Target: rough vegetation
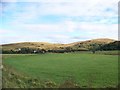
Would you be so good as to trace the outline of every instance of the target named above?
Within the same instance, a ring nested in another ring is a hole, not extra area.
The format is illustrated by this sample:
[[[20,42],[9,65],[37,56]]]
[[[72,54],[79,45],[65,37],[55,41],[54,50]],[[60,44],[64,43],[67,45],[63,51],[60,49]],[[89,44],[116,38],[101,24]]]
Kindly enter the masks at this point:
[[[62,83],[58,85],[54,82],[49,80],[43,81],[37,78],[33,78],[29,76],[27,76],[19,72],[12,68],[7,65],[4,65],[3,72],[3,79],[2,83],[3,81],[3,86],[1,87],[6,88],[80,88],[75,82],[70,79],[65,81],[65,82]]]
[[[112,42],[108,44],[102,45],[104,46],[99,47],[99,50],[106,50],[104,51],[111,50],[120,50],[120,41],[114,41],[116,42]]]
[[[92,51],[94,54],[96,50],[119,50],[120,48],[118,45],[119,41],[117,41],[110,39],[94,39],[92,40],[85,41],[81,42],[77,42],[68,44],[53,44],[49,43],[37,42],[28,42],[20,43],[8,44],[2,45],[3,49],[2,47],[2,53],[11,54],[18,54],[22,53],[20,54],[36,53],[44,53],[48,52],[53,53],[62,53],[69,52],[84,51]]]

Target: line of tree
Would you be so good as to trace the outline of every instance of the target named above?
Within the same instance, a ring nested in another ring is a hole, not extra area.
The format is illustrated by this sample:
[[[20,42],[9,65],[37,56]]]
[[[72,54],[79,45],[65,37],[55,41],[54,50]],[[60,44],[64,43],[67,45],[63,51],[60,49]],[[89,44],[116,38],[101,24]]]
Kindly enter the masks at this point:
[[[47,51],[44,49],[33,49],[26,47],[28,48],[20,48],[16,50],[2,50],[2,53],[5,54],[26,54],[39,53],[45,53]]]
[[[41,49],[37,48],[39,49],[34,49],[30,48],[26,47],[28,48],[21,48],[14,50],[3,50],[2,53],[5,54],[31,54],[35,53],[35,54],[39,53],[43,54],[48,52],[53,53],[65,53],[70,52],[83,51],[88,51],[85,49],[72,49],[71,47],[67,47],[63,49],[57,49],[49,50]]]
[[[104,51],[109,50],[120,50],[120,41],[116,41],[108,44],[106,44],[98,48],[98,50],[106,50]]]
[[[92,51],[94,53],[97,51],[103,51],[116,50],[120,50],[120,41],[116,41],[108,44],[105,44],[101,45],[103,44],[98,44],[96,43],[90,44],[89,51]]]

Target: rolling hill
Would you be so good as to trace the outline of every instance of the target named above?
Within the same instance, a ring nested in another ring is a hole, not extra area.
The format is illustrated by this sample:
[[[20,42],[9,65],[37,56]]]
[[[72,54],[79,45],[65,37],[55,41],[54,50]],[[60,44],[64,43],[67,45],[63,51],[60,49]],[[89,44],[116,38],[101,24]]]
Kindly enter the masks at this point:
[[[100,39],[96,39],[83,41],[77,42],[66,44],[53,43],[41,42],[24,42],[18,43],[6,44],[2,45],[2,50],[4,51],[11,50],[16,51],[21,48],[27,48],[36,50],[39,49],[43,49],[47,51],[48,50],[89,50],[94,47],[101,47],[108,44],[115,42],[116,41],[112,39],[102,38]]]
[[[96,47],[101,46],[102,46],[106,44],[108,44],[115,41],[116,40],[111,39],[103,38],[99,39],[96,39],[90,40],[79,42],[73,43],[72,48],[76,49],[85,48],[89,50],[91,48],[95,46],[98,46]]]

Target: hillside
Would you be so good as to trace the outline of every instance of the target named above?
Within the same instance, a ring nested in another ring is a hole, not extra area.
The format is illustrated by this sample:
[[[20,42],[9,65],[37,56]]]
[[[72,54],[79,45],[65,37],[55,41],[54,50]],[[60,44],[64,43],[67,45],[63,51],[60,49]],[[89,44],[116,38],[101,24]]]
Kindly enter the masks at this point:
[[[114,41],[116,42],[112,42],[108,44],[102,45],[104,46],[99,47],[99,50],[120,50],[120,41]]]
[[[65,46],[62,44],[55,44],[44,42],[23,42],[19,43],[15,43],[2,45],[2,48],[5,50],[15,50],[19,48],[27,48],[28,47],[32,49],[38,48],[41,49],[55,49],[61,46]]]
[[[2,45],[2,50],[5,51],[9,51],[7,50],[11,51],[9,50],[18,51],[18,49],[23,48],[27,48],[36,50],[39,49],[43,49],[47,51],[50,50],[69,50],[67,51],[74,50],[89,50],[94,47],[98,47],[111,43],[115,41],[116,40],[111,39],[103,38],[101,39],[97,39],[89,40],[78,42],[71,43],[67,44],[59,44],[57,43],[53,44],[55,43],[40,42],[24,42],[18,43],[6,44]]]
[[[83,48],[89,49],[95,46],[99,47],[100,46],[104,46],[102,45],[108,44],[115,41],[116,40],[111,39],[103,38],[99,39],[96,39],[90,40],[79,42],[73,43],[73,44],[72,48],[76,49]]]

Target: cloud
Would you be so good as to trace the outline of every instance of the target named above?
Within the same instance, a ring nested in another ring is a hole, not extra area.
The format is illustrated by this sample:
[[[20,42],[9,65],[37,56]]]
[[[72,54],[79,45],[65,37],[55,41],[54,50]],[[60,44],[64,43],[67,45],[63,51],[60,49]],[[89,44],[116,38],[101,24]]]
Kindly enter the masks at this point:
[[[65,33],[69,32],[67,33],[71,32],[75,32],[74,31],[76,27],[76,23],[72,21],[62,21],[64,22],[60,22],[55,24],[56,23],[52,24],[19,24],[15,26],[18,28],[23,29],[28,31],[32,31],[35,32],[33,31],[38,32],[47,32],[45,33],[54,32],[65,32],[63,33],[67,32]]]
[[[116,24],[95,24],[85,23],[69,21],[64,21],[66,22],[63,22],[55,24],[24,24],[20,26],[18,26],[18,28],[23,29],[29,32],[25,34],[27,34],[31,36],[31,37],[35,39],[36,38],[45,38],[47,41],[47,39],[52,41],[56,40],[55,41],[65,42],[67,39],[67,42],[70,42],[74,40],[80,40],[78,41],[85,39],[83,40],[87,39],[102,38],[109,38],[118,39],[118,25]],[[73,23],[73,27],[72,25]]]
[[[93,37],[96,38],[102,37],[100,38],[104,37],[116,39],[118,39],[118,24],[82,24],[79,26],[79,30],[83,30],[83,31],[88,33],[88,35],[93,36],[92,39]]]
[[[62,1],[56,0],[58,2],[54,3],[52,3],[56,1],[53,1],[46,3],[43,1],[44,3],[40,6],[38,7],[41,8],[40,10],[39,8],[40,11],[38,11],[43,13],[41,14],[46,15],[56,15],[71,16],[111,16],[116,15],[117,17],[117,2],[119,1],[115,0],[111,1],[111,2],[108,0],[91,0],[87,1],[83,0],[85,1],[79,0],[73,1],[73,0],[66,2],[64,1],[66,0]],[[110,8],[111,8],[111,11],[107,12],[109,11],[104,11],[109,8]],[[43,9],[43,11],[41,11],[41,9]]]
[[[113,1],[105,0],[88,0],[90,1],[83,0],[85,1],[81,0],[69,0],[71,1],[65,0],[38,0],[34,1],[34,4],[32,1],[34,0],[28,0],[25,2],[29,1],[27,2],[31,2],[33,3],[27,3],[23,6],[20,7],[20,6],[16,6],[16,8],[21,7],[19,8],[22,10],[24,10],[24,12],[13,15],[13,17],[19,17],[17,18],[21,17],[24,19],[22,20],[26,19],[22,17],[26,17],[27,19],[28,17],[32,17],[33,18],[42,16],[47,15],[55,15],[68,16],[68,17],[72,16],[76,17],[77,16],[82,16],[87,17],[94,16],[111,17],[116,16],[117,18],[118,14],[118,9],[117,11],[118,5],[117,7],[118,3],[118,0],[111,0]],[[13,8],[11,8],[11,10],[13,9],[14,10],[15,8],[14,6]],[[13,11],[15,12],[13,13],[17,13],[17,11]],[[21,2],[17,4],[19,4],[23,1],[19,1]],[[18,0],[17,2],[19,2]],[[9,10],[9,7],[8,8]]]
[[[118,38],[117,17],[118,15],[117,10],[117,6],[118,0],[111,0],[113,1],[105,0],[55,0],[7,0],[1,1],[4,2],[4,7],[2,7],[3,24],[2,31],[0,31],[1,35],[6,41],[7,42],[24,41],[44,41],[66,43],[70,42],[83,40],[97,38],[103,38],[103,37],[116,39]],[[60,19],[61,20],[53,20],[54,16]],[[51,18],[49,19],[45,18],[44,20],[43,17],[45,16]],[[11,2],[16,2],[14,3],[9,3]]]
[[[19,0],[1,0],[1,2],[17,2]]]

